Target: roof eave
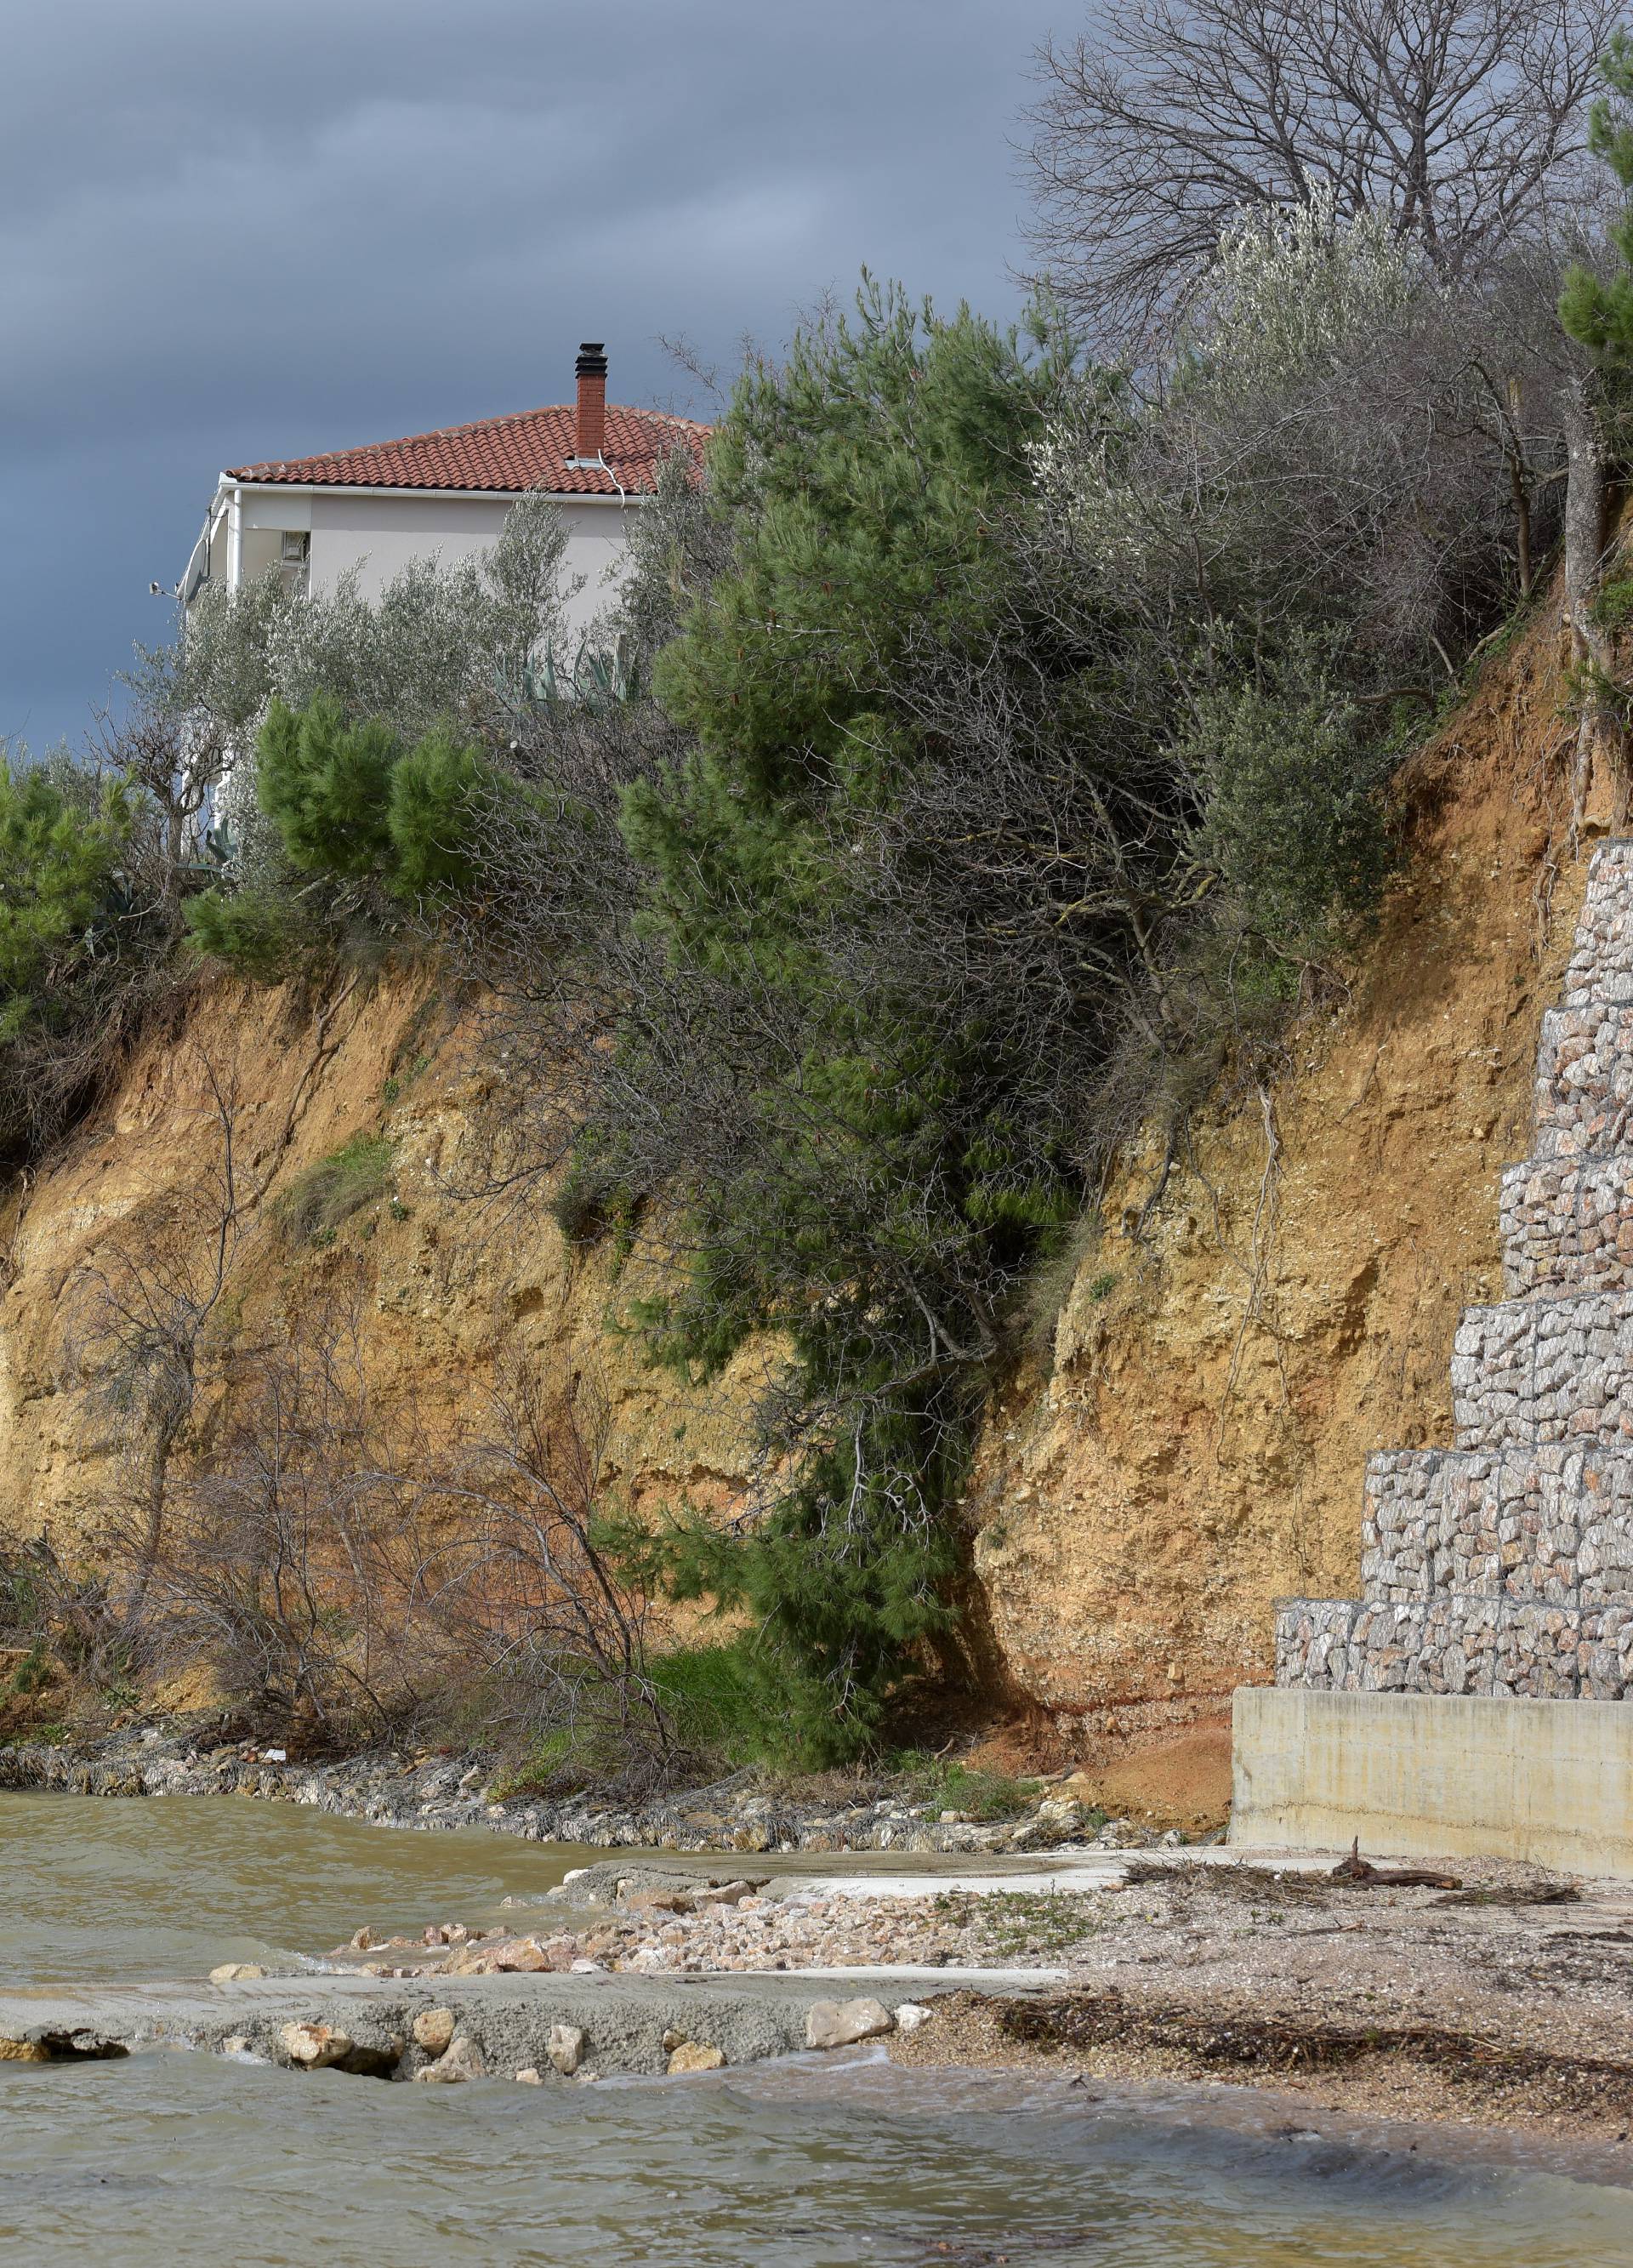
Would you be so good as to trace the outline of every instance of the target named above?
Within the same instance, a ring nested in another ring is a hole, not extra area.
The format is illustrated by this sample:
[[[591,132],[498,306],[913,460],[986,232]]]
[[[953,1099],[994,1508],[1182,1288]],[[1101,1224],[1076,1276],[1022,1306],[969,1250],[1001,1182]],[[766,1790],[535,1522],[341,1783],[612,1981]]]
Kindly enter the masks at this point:
[[[622,504],[647,501],[655,491],[649,489],[632,489],[614,494],[586,490],[550,490],[536,487],[463,489],[426,485],[257,480],[249,475],[227,474],[217,490],[236,489],[268,494],[437,497],[451,500],[515,500],[524,496],[537,495],[556,503]]]

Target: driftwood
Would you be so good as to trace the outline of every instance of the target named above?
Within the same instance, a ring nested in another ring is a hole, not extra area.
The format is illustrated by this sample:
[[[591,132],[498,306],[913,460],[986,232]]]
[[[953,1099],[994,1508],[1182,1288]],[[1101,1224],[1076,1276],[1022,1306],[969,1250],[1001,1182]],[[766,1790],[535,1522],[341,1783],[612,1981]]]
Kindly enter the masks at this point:
[[[1461,1888],[1461,1878],[1435,1871],[1417,1868],[1377,1867],[1358,1854],[1358,1835],[1352,1842],[1351,1853],[1331,1870],[1331,1880],[1350,1885],[1386,1888],[1425,1887],[1453,1891]]]

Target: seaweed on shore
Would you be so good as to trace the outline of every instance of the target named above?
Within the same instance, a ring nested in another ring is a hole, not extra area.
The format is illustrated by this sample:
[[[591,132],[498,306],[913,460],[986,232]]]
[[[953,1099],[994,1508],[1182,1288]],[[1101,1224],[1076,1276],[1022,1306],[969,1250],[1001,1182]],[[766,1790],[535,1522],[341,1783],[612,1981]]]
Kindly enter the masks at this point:
[[[1131,2000],[1114,1988],[994,2003],[997,2029],[1004,2036],[1037,2051],[1085,2053],[1106,2048],[1159,2051],[1180,2056],[1198,2072],[1224,2077],[1350,2072],[1382,2062],[1431,2067],[1449,2083],[1489,2094],[1546,2095],[1552,2108],[1633,2118],[1633,2064],[1539,2050],[1433,2025],[1354,2025],[1278,2015],[1200,2009],[1177,2001]]]

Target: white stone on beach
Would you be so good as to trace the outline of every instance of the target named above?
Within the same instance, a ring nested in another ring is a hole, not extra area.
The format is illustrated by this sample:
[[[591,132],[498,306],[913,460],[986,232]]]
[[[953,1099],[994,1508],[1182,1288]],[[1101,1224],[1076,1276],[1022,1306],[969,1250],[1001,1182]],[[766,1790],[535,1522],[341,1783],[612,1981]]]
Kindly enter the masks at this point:
[[[894,2019],[877,1999],[863,1998],[842,2003],[829,1999],[813,2002],[806,2014],[806,2046],[814,2049],[828,2049],[850,2044],[890,2032],[894,2029]]]
[[[668,2059],[667,2072],[670,2076],[717,2070],[725,2066],[727,2059],[718,2046],[688,2040],[674,2048]]]
[[[446,2051],[453,2036],[455,2019],[452,2010],[445,2007],[436,2007],[422,2012],[414,2018],[411,2033],[416,2044],[433,2056],[439,2056]]]
[[[355,2043],[349,2035],[321,2022],[293,2022],[283,2026],[278,2035],[280,2043],[293,2065],[311,2070],[328,2068],[351,2054]]]
[[[582,2027],[559,2021],[551,2027],[547,2051],[549,2063],[562,2076],[570,2076],[577,2071],[582,2061],[586,2043],[586,2036]]]
[[[445,2053],[435,2062],[415,2073],[416,2083],[456,2084],[484,2077],[485,2066],[481,2053],[468,2036],[461,2035],[455,2037]]]

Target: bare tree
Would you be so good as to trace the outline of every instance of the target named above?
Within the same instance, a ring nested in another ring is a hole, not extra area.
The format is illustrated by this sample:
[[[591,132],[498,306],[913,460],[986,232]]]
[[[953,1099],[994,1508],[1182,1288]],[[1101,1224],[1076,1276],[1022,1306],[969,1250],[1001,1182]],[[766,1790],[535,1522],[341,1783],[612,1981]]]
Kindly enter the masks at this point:
[[[412,1410],[386,1425],[374,1408],[367,1380],[357,1285],[351,1299],[307,1318],[288,1340],[244,1350],[233,1367],[225,1415],[205,1454],[193,1455],[172,1482],[170,1510],[153,1555],[147,1597],[157,1652],[175,1660],[206,1660],[234,1700],[279,1713],[297,1736],[332,1738],[362,1727],[377,1730],[414,1701],[414,1676],[427,1657],[416,1642],[411,1572],[421,1555],[415,1540],[425,1460]]]
[[[153,1208],[142,1208],[127,1219],[102,1253],[77,1270],[70,1289],[81,1321],[70,1335],[70,1359],[92,1380],[118,1422],[120,1445],[101,1546],[109,1580],[107,1645],[129,1648],[141,1633],[151,1581],[165,1551],[177,1468],[188,1442],[215,1329],[230,1299],[233,1268],[318,1080],[341,1040],[336,1027],[355,987],[355,977],[318,1009],[307,1062],[272,1136],[246,1164],[241,1130],[245,1108],[237,1071],[195,1046],[183,1060],[195,1065],[205,1103],[197,1173]]]
[[[142,800],[129,865],[144,893],[173,909],[183,895],[189,872],[202,864],[212,800],[230,762],[230,745],[214,720],[202,711],[183,712],[167,695],[154,667],[143,677],[130,679],[134,696],[121,718],[104,711],[98,715],[94,746],[100,766],[141,790]]]
[[[555,1738],[567,1764],[577,1747],[634,1775],[658,1776],[672,1759],[674,1736],[646,1654],[649,1603],[640,1585],[624,1572],[604,1532],[616,1501],[608,1466],[609,1409],[604,1392],[577,1377],[555,1394],[544,1391],[530,1368],[521,1364],[497,1384],[481,1433],[463,1449],[438,1462],[427,1482],[426,1553],[411,1589],[467,1680],[474,1669],[486,1674],[490,1707],[516,1729]]]
[[[229,1275],[246,1226],[246,1214],[264,1187],[265,1174],[246,1184],[238,1138],[241,1106],[236,1081],[201,1049],[196,1051],[215,1140],[206,1143],[197,1181],[168,1206],[164,1220],[147,1219],[82,1273],[81,1285],[91,1293],[90,1321],[79,1341],[78,1359],[98,1380],[103,1396],[119,1418],[121,1440],[102,1545],[111,1580],[110,1641],[130,1646],[142,1628],[151,1584],[164,1555],[173,1491],[173,1469],[197,1405],[203,1344],[227,1290]]]
[[[1028,162],[1038,207],[1033,239],[1057,293],[1106,342],[1136,350],[1153,316],[1195,284],[1232,217],[1252,209],[1293,209],[1327,192],[1339,217],[1380,212],[1448,278],[1479,271],[1512,238],[1543,221],[1586,148],[1587,109],[1599,57],[1618,12],[1609,0],[1108,0],[1095,33],[1041,50]]]

